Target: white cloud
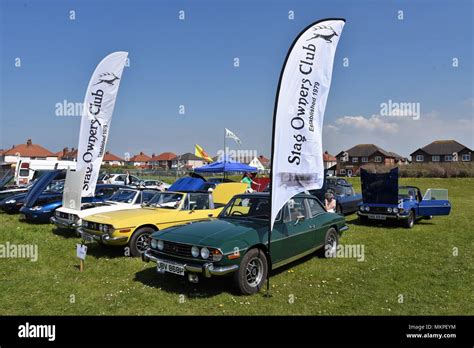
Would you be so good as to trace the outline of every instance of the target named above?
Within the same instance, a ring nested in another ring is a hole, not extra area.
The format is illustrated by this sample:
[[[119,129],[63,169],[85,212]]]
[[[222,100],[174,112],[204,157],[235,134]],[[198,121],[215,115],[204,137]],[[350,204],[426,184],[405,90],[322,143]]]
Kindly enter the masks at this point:
[[[398,132],[399,128],[398,124],[389,121],[381,117],[380,118],[374,115],[369,118],[362,116],[345,116],[336,120],[334,123],[333,127],[340,130],[345,128],[372,132],[379,131],[387,133],[394,134]]]

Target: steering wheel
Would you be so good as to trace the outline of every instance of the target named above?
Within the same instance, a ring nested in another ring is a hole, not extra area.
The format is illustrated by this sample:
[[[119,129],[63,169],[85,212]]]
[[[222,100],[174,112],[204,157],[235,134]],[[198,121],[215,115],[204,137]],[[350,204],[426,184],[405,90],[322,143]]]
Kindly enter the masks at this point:
[[[239,216],[243,216],[244,214],[240,211],[235,211],[231,213],[231,216],[235,216],[233,215]]]

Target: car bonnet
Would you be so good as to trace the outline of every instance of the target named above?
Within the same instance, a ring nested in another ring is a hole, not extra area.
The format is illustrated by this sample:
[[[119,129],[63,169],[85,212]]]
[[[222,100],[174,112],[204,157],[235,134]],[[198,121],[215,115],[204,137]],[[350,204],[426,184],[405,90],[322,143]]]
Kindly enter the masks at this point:
[[[61,170],[53,170],[42,175],[29,191],[25,198],[24,206],[29,207],[34,206],[36,201],[46,188],[61,172]]]
[[[361,177],[361,181],[363,202],[367,204],[398,204],[398,168],[395,168],[386,173],[370,173],[361,167],[360,173]]]

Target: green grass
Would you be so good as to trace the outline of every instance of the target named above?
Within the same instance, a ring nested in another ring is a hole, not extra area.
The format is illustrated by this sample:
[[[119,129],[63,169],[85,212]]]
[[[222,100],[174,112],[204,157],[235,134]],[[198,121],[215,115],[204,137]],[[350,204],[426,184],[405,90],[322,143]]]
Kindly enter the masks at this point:
[[[474,283],[473,254],[474,247],[472,194],[474,179],[401,179],[401,183],[418,185],[424,191],[427,187],[448,188],[453,209],[450,217],[437,217],[419,222],[411,230],[398,227],[364,226],[358,225],[356,215],[346,216],[350,229],[341,239],[342,244],[363,244],[365,248],[365,262],[358,262],[355,258],[323,259],[312,256],[290,265],[274,274],[271,279],[273,297],[267,299],[260,294],[252,296],[241,296],[235,293],[228,279],[205,279],[196,285],[174,276],[158,276],[152,263],[147,264],[138,259],[123,257],[121,249],[107,249],[90,244],[84,272],[79,272],[74,248],[79,239],[53,231],[52,225],[34,225],[18,222],[18,216],[0,214],[0,243],[38,244],[39,258],[37,262],[21,259],[0,259],[0,314],[5,315],[128,315],[351,315],[474,315],[474,298],[472,287]],[[361,190],[357,179],[351,179],[357,190]],[[453,256],[453,248],[458,248],[459,256]],[[403,303],[399,303],[399,295],[403,295]]]

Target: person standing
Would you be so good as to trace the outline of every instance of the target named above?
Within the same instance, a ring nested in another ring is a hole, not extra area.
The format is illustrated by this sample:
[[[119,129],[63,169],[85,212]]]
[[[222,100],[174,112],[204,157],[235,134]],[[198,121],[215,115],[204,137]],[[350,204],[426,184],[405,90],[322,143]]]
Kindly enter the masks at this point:
[[[328,191],[325,195],[325,207],[327,212],[335,213],[336,211],[336,201],[332,192]]]

